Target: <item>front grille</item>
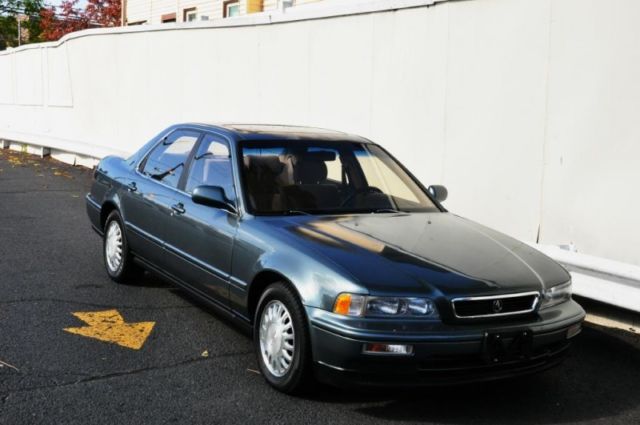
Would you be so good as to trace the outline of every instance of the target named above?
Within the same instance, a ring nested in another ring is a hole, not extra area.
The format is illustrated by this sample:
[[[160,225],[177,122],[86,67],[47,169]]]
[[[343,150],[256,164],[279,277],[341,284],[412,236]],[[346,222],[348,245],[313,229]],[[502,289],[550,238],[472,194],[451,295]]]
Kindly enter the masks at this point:
[[[539,297],[539,293],[535,292],[502,295],[462,298],[454,299],[452,303],[455,316],[459,318],[473,318],[494,317],[530,313],[536,308]]]

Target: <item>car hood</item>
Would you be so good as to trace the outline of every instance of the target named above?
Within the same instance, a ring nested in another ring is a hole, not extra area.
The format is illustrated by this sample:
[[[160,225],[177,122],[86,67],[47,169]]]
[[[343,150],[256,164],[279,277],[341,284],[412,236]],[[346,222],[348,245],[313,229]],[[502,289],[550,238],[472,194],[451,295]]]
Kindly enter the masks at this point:
[[[401,213],[340,216],[293,216],[277,221],[280,231],[295,239],[311,255],[322,255],[341,268],[373,294],[416,295],[433,294],[447,297],[507,293],[525,291],[537,291],[569,280],[569,274],[557,263],[526,244],[476,223],[449,213]]]

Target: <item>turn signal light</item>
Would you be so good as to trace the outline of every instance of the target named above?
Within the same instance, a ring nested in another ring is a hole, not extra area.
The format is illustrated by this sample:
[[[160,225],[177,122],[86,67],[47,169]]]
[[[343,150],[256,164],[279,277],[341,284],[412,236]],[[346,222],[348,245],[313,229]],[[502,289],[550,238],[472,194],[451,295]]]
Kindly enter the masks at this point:
[[[421,317],[432,320],[439,318],[435,303],[430,299],[426,298],[404,297],[387,297],[369,296],[346,293],[341,293],[336,298],[333,308],[333,312],[340,315],[362,317],[360,316],[373,317],[404,317],[408,316],[417,317]]]
[[[338,314],[352,316],[357,316],[361,315],[362,311],[364,305],[365,297],[361,295],[357,295],[346,293],[341,293],[336,299],[334,306],[333,312]]]

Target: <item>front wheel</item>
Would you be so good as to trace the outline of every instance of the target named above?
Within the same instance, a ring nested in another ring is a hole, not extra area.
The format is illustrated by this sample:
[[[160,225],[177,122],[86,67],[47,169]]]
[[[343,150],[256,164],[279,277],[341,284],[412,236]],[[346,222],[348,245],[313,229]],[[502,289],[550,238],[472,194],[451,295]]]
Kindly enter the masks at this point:
[[[259,302],[254,321],[254,345],[260,370],[269,384],[280,391],[290,394],[298,394],[304,391],[311,379],[311,359],[309,335],[303,308],[296,294],[286,285],[282,283],[276,283],[269,286],[263,294]]]
[[[114,210],[109,215],[106,221],[104,230],[103,253],[105,265],[107,273],[112,280],[121,283],[138,278],[142,275],[142,270],[134,262],[129,250],[123,225],[123,221],[118,211]]]

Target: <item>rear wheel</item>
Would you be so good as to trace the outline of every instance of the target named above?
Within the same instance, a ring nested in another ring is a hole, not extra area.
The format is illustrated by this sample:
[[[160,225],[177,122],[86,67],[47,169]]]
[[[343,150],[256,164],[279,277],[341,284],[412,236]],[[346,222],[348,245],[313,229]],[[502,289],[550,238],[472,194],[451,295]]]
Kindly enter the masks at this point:
[[[108,215],[104,229],[103,252],[105,266],[107,273],[111,279],[119,283],[131,281],[138,278],[142,275],[142,271],[139,266],[135,264],[129,250],[124,230],[123,221],[118,211],[114,210]]]
[[[304,391],[311,379],[311,363],[310,342],[306,319],[303,308],[296,294],[285,283],[276,283],[269,286],[263,294],[258,304],[254,322],[254,345],[260,370],[268,383],[280,391],[290,394],[298,394]]]

